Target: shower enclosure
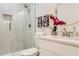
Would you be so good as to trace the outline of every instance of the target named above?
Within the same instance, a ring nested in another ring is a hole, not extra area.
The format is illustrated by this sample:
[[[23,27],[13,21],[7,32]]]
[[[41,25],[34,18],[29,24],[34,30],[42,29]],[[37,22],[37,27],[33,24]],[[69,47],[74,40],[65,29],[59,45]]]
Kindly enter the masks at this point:
[[[0,55],[9,54],[10,53],[14,53],[14,52],[26,49],[33,47],[35,47],[34,35],[35,33],[35,4],[20,3],[1,3],[0,6]]]

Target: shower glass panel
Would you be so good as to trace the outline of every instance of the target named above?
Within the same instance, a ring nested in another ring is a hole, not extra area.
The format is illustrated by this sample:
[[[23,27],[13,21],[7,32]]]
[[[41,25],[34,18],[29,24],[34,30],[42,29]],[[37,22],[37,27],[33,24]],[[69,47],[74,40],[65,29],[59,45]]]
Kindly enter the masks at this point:
[[[35,12],[36,12],[35,9],[35,4],[28,4],[27,7],[26,7],[16,15],[13,17],[15,18],[14,21],[15,26],[14,27],[15,30],[12,31],[14,31],[14,35],[12,32],[13,35],[12,36],[13,38],[12,38],[14,41],[13,46],[14,44],[14,55],[16,55],[16,52],[19,51],[30,48],[35,47],[36,47],[35,44],[34,36],[35,32],[35,15],[36,17]],[[20,51],[18,55],[21,53]],[[13,36],[14,36],[15,37],[13,37]]]
[[[35,36],[35,23],[36,15],[35,14],[36,10],[35,12],[36,7],[35,9],[35,4],[29,4],[31,5],[27,7],[29,8],[26,8],[25,15],[25,21],[24,25],[25,27],[24,32],[24,36],[25,36],[24,40],[26,40],[25,43],[25,48],[28,48],[35,47],[34,34]],[[27,16],[26,17],[26,15],[27,15]],[[26,35],[27,35],[27,36],[26,37]]]
[[[25,49],[27,49],[32,47],[37,47],[35,46],[34,34],[35,34],[35,17],[36,15],[35,14],[36,11],[35,11],[35,4],[26,4],[24,3],[25,4],[17,3],[16,5],[12,4],[14,7],[13,8],[16,8],[15,11],[17,10],[17,8],[20,8],[21,10],[16,13],[16,12],[14,13],[14,11],[13,11],[14,14],[11,13],[8,14],[8,13],[3,12],[3,13],[0,13],[0,55],[20,55],[21,52],[18,51],[21,51]],[[6,3],[7,7],[9,7],[9,4],[8,5]],[[27,7],[24,7],[24,5],[27,5]],[[3,9],[0,8],[1,9],[0,12],[2,11]],[[17,5],[17,8],[15,7]],[[4,8],[8,10],[7,8]],[[19,52],[19,53],[16,53],[16,52]],[[0,5],[3,6],[0,4]],[[22,6],[20,7],[20,6]],[[23,7],[21,8],[21,7]],[[11,10],[13,10],[11,9]],[[20,4],[20,5],[19,4]],[[4,6],[5,7],[5,6]],[[4,13],[4,14],[3,13]],[[11,14],[12,14],[12,15]]]
[[[0,55],[2,55],[6,53],[10,53],[11,49],[10,51],[10,43],[11,35],[11,31],[9,29],[9,23],[11,23],[11,21],[7,21],[9,19],[10,20],[12,18],[7,18],[7,19],[6,21],[6,17],[4,20],[4,15],[2,14],[0,14]]]

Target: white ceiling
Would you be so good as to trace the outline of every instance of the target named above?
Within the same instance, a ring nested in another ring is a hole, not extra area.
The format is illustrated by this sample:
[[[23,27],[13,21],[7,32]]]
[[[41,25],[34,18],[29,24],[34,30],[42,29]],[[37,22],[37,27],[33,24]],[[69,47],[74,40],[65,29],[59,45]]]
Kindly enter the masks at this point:
[[[0,3],[0,13],[9,14],[14,14],[19,12],[24,9],[24,3]]]

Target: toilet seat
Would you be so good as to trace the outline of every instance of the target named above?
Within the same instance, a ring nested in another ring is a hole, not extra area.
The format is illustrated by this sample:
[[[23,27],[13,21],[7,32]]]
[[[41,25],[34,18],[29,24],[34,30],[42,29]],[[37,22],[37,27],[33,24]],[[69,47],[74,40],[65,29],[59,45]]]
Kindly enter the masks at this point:
[[[22,56],[37,56],[39,53],[37,48],[31,48],[29,49],[23,50],[21,53]]]

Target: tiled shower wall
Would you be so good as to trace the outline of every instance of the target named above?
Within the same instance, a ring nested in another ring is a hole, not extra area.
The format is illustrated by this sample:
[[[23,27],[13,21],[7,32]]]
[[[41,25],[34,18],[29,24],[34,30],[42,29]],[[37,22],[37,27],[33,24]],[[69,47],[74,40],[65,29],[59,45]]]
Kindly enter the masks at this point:
[[[2,14],[0,14],[0,29],[1,27],[0,32],[0,55],[11,53],[21,50],[33,47],[35,47],[35,42],[34,38],[35,30],[35,5],[33,4],[34,5],[30,5],[32,6],[28,8],[30,8],[30,13],[28,13],[28,9],[26,8],[22,10],[17,13],[12,15],[11,27],[11,31],[9,31],[9,25],[8,22],[10,21],[5,21],[3,18]],[[30,24],[31,24],[31,27],[27,26]]]

